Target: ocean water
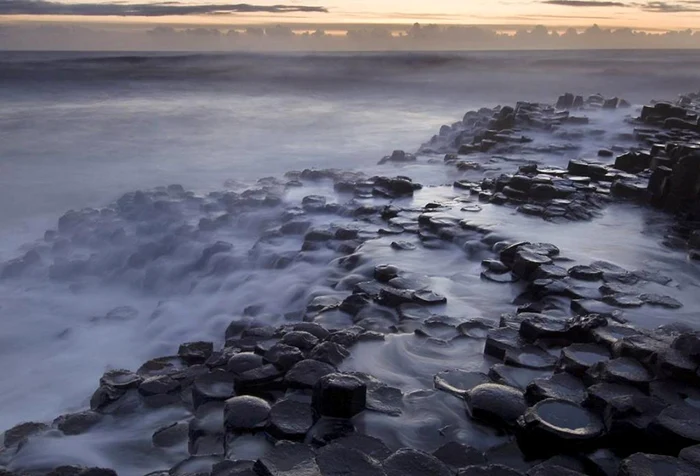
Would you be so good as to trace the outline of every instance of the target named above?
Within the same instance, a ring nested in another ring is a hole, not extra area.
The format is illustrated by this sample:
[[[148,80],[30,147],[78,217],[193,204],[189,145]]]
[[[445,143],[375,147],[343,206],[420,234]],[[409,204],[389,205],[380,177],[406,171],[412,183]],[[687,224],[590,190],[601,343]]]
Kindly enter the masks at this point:
[[[6,262],[36,249],[43,260],[32,272],[0,279],[0,363],[0,431],[26,420],[48,421],[65,412],[84,409],[103,372],[111,368],[136,368],[147,358],[174,353],[181,342],[203,339],[222,343],[223,330],[248,307],[257,305],[274,325],[285,312],[301,310],[316,295],[343,294],[327,284],[335,278],[330,256],[319,255],[281,270],[268,267],[266,258],[297,249],[300,243],[285,239],[267,247],[259,238],[275,218],[268,212],[254,213],[198,242],[180,239],[178,232],[205,216],[203,208],[226,191],[241,191],[263,177],[282,177],[286,171],[315,167],[409,176],[427,186],[407,206],[418,206],[433,200],[453,201],[455,172],[424,157],[411,166],[376,165],[379,159],[396,148],[414,152],[442,126],[459,120],[467,110],[522,100],[554,102],[561,93],[618,95],[638,106],[652,99],[670,99],[697,88],[698,52],[576,52],[520,52],[253,55],[247,54],[213,55],[61,53],[0,53],[0,261]],[[551,225],[502,209],[486,209],[473,219],[507,238],[546,241],[559,245],[568,257],[583,263],[602,258],[630,268],[652,268],[674,278],[671,289],[648,289],[675,297],[687,305],[680,311],[638,311],[631,320],[649,327],[677,320],[693,325],[698,272],[682,253],[660,246],[667,217],[632,205],[614,205],[592,223]],[[12,461],[16,466],[70,461],[119,468],[122,474],[141,474],[175,464],[183,455],[145,452],[154,428],[181,416],[158,412],[78,437],[41,439]],[[518,291],[479,281],[481,251],[433,250],[427,262],[422,254],[396,256],[383,238],[365,244],[362,270],[387,261],[430,278],[433,288],[449,297],[446,314],[493,319],[512,309]],[[371,371],[406,391],[430,388],[433,373],[451,367],[484,370],[480,348],[428,349],[398,335],[377,351],[355,353],[349,365],[355,370]],[[165,222],[151,221],[146,215],[133,222],[120,222],[107,211],[94,213],[81,238],[60,245],[44,239],[44,231],[57,229],[58,218],[70,209],[111,207],[121,195],[179,183],[193,195],[177,195]],[[430,449],[433,442],[423,437],[420,428],[450,420],[457,410],[452,403],[424,401],[417,395],[414,409],[399,426],[395,420],[368,417],[367,428],[389,441]],[[231,264],[221,273],[192,273],[188,267],[208,245],[220,240],[232,243]],[[121,263],[147,244],[174,242],[177,250],[138,270],[124,270]],[[316,192],[342,203],[329,184],[322,183],[284,194],[285,204]],[[499,440],[485,429],[472,426],[455,429],[470,444]],[[623,123],[621,115],[598,117],[611,137]],[[430,422],[420,415],[425,406],[440,407]],[[571,155],[546,159],[564,165]],[[88,263],[77,271],[70,263]],[[112,239],[119,228],[124,240]],[[327,217],[314,217],[320,226]]]

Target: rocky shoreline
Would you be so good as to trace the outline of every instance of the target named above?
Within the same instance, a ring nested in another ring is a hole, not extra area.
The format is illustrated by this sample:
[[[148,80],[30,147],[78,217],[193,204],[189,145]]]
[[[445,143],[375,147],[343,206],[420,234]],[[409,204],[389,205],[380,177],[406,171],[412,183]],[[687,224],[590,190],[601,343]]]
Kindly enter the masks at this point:
[[[386,475],[635,475],[700,474],[700,332],[679,323],[646,330],[631,324],[624,313],[644,306],[673,311],[684,304],[659,290],[672,285],[672,278],[646,269],[626,269],[611,262],[571,263],[555,243],[514,241],[468,217],[489,206],[508,207],[533,219],[565,224],[596,219],[612,202],[627,201],[658,207],[674,215],[663,245],[687,250],[692,260],[700,257],[700,94],[682,95],[676,104],[657,103],[644,107],[638,117],[620,99],[566,94],[553,105],[526,103],[468,112],[460,122],[444,127],[414,155],[397,150],[381,162],[399,166],[427,161],[462,173],[452,186],[454,199],[415,205],[411,198],[424,187],[407,176],[374,176],[331,170],[292,171],[283,179],[263,178],[255,189],[198,196],[177,186],[127,194],[107,209],[68,212],[34,249],[1,267],[4,280],[33,274],[68,283],[116,266],[96,250],[88,259],[51,259],[77,244],[98,250],[105,240],[123,248],[118,271],[152,290],[173,276],[224,275],[242,264],[231,254],[235,243],[206,243],[211,233],[261,217],[259,237],[245,256],[258,266],[281,270],[300,260],[328,265],[333,294],[313,296],[303,307],[271,320],[253,303],[232,320],[218,342],[183,342],[176,354],[152,359],[136,370],[112,369],[103,375],[87,409],[49,422],[26,422],[4,432],[0,475],[96,476],[117,474],[108,468],[70,466],[49,467],[21,455],[38,440],[83,435],[131,417],[172,407],[185,414],[151,434],[152,452],[185,449],[189,455],[149,476]],[[369,266],[362,246],[382,238],[397,253],[434,253],[451,246],[483,257],[480,279],[520,289],[511,313],[479,319],[445,314],[446,297],[426,278],[390,262]],[[403,335],[427,353],[460,352],[461,346],[478,351],[463,358],[476,360],[486,371],[450,367],[434,373],[432,389],[407,391],[348,364],[357,348],[367,352]],[[435,443],[431,452],[381,441],[368,413],[386,423],[425,411],[436,403],[461,410],[461,417],[500,441],[488,449],[467,446],[447,427],[429,436]],[[630,131],[617,134],[618,144],[600,144],[596,160],[572,159],[566,167],[547,165],[547,158],[575,149],[571,140],[595,144],[601,127],[589,115],[623,114]],[[165,274],[148,267],[188,241],[205,244],[197,259]],[[313,193],[290,205],[284,194],[320,183],[331,184],[340,202]],[[106,321],[131,318],[127,306],[97,318]],[[196,224],[186,224],[181,214],[187,208],[203,214]],[[255,458],[238,456],[254,440]],[[293,240],[296,249],[279,250],[281,240]]]

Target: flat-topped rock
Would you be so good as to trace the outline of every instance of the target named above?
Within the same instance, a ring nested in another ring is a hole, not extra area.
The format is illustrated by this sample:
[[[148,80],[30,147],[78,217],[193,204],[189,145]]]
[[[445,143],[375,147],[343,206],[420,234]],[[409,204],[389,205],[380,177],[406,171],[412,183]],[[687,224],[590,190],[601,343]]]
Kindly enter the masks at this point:
[[[422,476],[426,475],[443,476],[452,476],[453,474],[449,467],[432,455],[416,450],[404,448],[395,452],[384,461],[383,466],[387,476]]]
[[[550,377],[534,379],[526,388],[525,397],[529,404],[534,404],[542,400],[553,398],[555,399],[564,400],[580,405],[584,402],[587,396],[586,388],[581,380],[567,373],[556,373]]]
[[[468,391],[465,399],[470,416],[475,419],[491,422],[499,425],[514,426],[518,418],[528,409],[522,392],[512,387],[500,384],[485,383],[477,386]]]
[[[489,378],[486,374],[479,372],[472,372],[460,369],[451,369],[440,372],[434,376],[434,382],[435,388],[442,390],[462,398],[466,395],[467,392],[478,385],[491,382]]]

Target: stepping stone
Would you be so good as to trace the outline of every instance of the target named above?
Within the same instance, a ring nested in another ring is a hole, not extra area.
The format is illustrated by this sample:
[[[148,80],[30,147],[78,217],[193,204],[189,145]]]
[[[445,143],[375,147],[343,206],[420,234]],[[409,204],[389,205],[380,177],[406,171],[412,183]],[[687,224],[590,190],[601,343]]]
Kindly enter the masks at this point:
[[[444,444],[431,454],[448,466],[452,471],[456,472],[461,468],[468,466],[486,464],[486,459],[483,453],[472,447],[454,441]]]
[[[522,392],[512,387],[499,384],[486,383],[477,386],[467,392],[465,399],[470,416],[475,419],[491,422],[501,426],[514,426],[518,418],[524,413],[527,408]]]
[[[275,438],[285,440],[303,440],[306,434],[311,428],[314,422],[314,416],[312,407],[306,403],[288,399],[284,399],[276,402],[271,408],[269,416],[269,422],[266,431]]]
[[[267,423],[271,408],[268,402],[260,398],[246,395],[231,398],[225,402],[224,413],[224,423],[227,430],[234,432],[253,432],[264,428]]]
[[[476,386],[485,383],[489,383],[490,379],[486,374],[479,372],[474,372],[458,369],[452,369],[443,371],[435,375],[434,380],[435,388],[452,394],[463,399],[467,392]]]
[[[534,404],[543,400],[552,398],[561,400],[565,400],[580,405],[584,402],[587,396],[586,388],[582,381],[575,377],[567,373],[556,373],[550,377],[535,379],[526,387],[525,397],[529,404]]]
[[[577,343],[562,349],[560,358],[557,364],[557,368],[582,378],[591,367],[599,363],[609,361],[611,357],[609,351],[604,347],[594,344]]]
[[[320,415],[339,418],[351,418],[365,409],[367,396],[367,386],[361,380],[354,376],[345,374],[335,373],[331,373],[320,378],[314,386],[313,393],[312,404],[314,408]]]
[[[384,461],[383,466],[387,476],[422,476],[426,475],[437,476],[453,476],[452,471],[436,457],[418,450],[403,448],[395,452]]]

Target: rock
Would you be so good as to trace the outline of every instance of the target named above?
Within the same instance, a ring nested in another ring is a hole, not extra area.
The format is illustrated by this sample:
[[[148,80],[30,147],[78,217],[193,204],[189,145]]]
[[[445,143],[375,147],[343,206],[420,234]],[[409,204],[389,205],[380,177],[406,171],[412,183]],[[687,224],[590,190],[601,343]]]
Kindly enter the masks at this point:
[[[598,476],[617,476],[619,466],[621,461],[619,457],[609,449],[600,449],[588,454],[583,455],[584,465],[588,473]]]
[[[585,476],[585,474],[576,470],[559,465],[545,462],[533,467],[527,472],[527,476]]]
[[[274,365],[278,368],[284,371],[291,369],[295,364],[303,360],[304,360],[304,354],[299,348],[279,343],[271,347],[264,355],[264,360]]]
[[[686,473],[682,471],[682,464],[677,458],[652,454],[636,453],[621,461],[618,476],[648,476],[685,475],[689,476],[693,474],[692,472]]]
[[[515,350],[519,349],[525,345],[520,336],[518,330],[514,329],[511,327],[499,327],[488,332],[484,349],[484,354],[488,355],[500,360],[504,360],[507,350]]]
[[[568,269],[568,274],[573,278],[586,281],[597,281],[603,278],[603,273],[601,270],[594,267],[578,265]]]
[[[516,435],[518,439],[518,444],[525,454],[531,457],[546,456],[569,453],[595,447],[605,430],[603,422],[593,413],[574,403],[564,400],[548,399],[541,401],[526,411],[518,420],[518,427]]]
[[[193,342],[181,344],[178,351],[178,356],[189,365],[199,364],[203,364],[211,355],[213,351],[213,342],[201,342]]]
[[[117,369],[108,371],[101,377],[100,382],[101,385],[106,385],[116,389],[126,389],[137,388],[140,383],[143,379],[138,375],[130,371],[122,369]]]
[[[521,248],[516,253],[513,260],[512,268],[515,275],[526,280],[531,279],[535,274],[540,266],[553,263],[550,257],[544,254],[537,253]]]
[[[295,388],[313,388],[318,381],[323,377],[336,371],[334,367],[326,363],[315,360],[307,359],[295,364],[287,373],[284,378],[285,383],[290,387]]]
[[[222,461],[222,456],[216,455],[203,455],[201,456],[190,456],[172,467],[169,472],[170,476],[188,476],[192,475],[199,476],[210,473],[213,466]]]
[[[227,430],[234,432],[249,432],[259,430],[266,426],[271,408],[268,402],[260,398],[246,395],[231,398],[225,402],[224,413],[224,423]]]
[[[280,441],[273,447],[267,450],[265,454],[255,462],[254,467],[255,474],[259,476],[322,476],[315,459],[313,448],[305,444],[284,441]]]
[[[684,355],[681,351],[672,348],[657,354],[656,368],[657,373],[663,376],[690,383],[696,383],[699,377],[698,372],[698,365],[696,361],[689,357]]]
[[[293,400],[286,399],[278,401],[271,407],[267,432],[275,438],[286,440],[303,440],[306,434],[313,425],[313,412],[312,408],[309,404]]]
[[[688,332],[682,334],[675,338],[672,344],[672,348],[678,350],[683,354],[694,359],[700,358],[700,332]]]
[[[546,399],[556,399],[569,401],[578,405],[582,405],[587,396],[586,388],[582,381],[567,373],[556,373],[550,377],[534,379],[526,388],[525,397],[527,401],[531,405]]]
[[[685,462],[690,464],[700,469],[700,445],[695,445],[687,447],[680,451],[678,458]]]
[[[264,364],[263,357],[253,352],[242,352],[232,356],[227,363],[227,371],[237,376],[247,371],[260,367]]]
[[[316,457],[316,461],[323,476],[349,476],[353,475],[362,476],[385,476],[386,474],[380,463],[356,449],[350,448],[338,443],[332,443],[320,449]]]
[[[677,300],[669,296],[665,296],[657,294],[647,293],[640,295],[640,300],[649,305],[661,307],[669,309],[678,309],[684,306],[683,304]]]
[[[195,417],[189,421],[188,428],[188,450],[191,455],[208,455],[212,454],[223,455],[225,451],[224,411],[225,407],[225,402],[215,401],[217,402],[210,402],[199,407],[195,413]]]
[[[99,423],[102,418],[101,414],[88,409],[87,411],[63,415],[54,420],[54,425],[56,425],[58,429],[66,435],[78,435],[84,433],[98,423]]]
[[[524,474],[513,468],[499,464],[485,464],[483,465],[472,465],[461,469],[457,472],[457,476],[524,476]]]
[[[211,476],[257,476],[253,469],[254,465],[254,461],[244,460],[238,460],[234,461],[228,460],[223,461],[212,466]]]
[[[323,446],[335,440],[346,437],[355,433],[356,429],[351,420],[343,418],[338,418],[320,417],[307,434],[305,441],[315,446]]]
[[[280,341],[280,344],[296,347],[302,350],[310,350],[318,344],[318,338],[312,334],[304,331],[292,331],[285,334]]]
[[[446,297],[429,290],[420,290],[413,293],[413,300],[419,304],[424,305],[436,305],[443,304],[447,301]]]
[[[524,413],[527,408],[522,392],[512,387],[506,385],[486,383],[479,385],[468,391],[465,399],[470,416],[475,419],[493,422],[499,425],[514,426],[518,418]]]
[[[334,366],[340,365],[350,354],[348,350],[342,345],[332,342],[322,342],[312,349],[309,354],[309,358],[315,360],[327,363]]]
[[[465,397],[468,391],[480,384],[489,383],[490,379],[486,374],[479,372],[474,372],[458,369],[452,369],[440,372],[434,376],[434,384],[436,389],[445,391],[461,398]]]
[[[352,434],[354,435],[347,436],[334,440],[334,444],[342,445],[343,447],[355,449],[378,461],[383,461],[391,455],[392,453],[381,440],[373,437],[361,434]]]
[[[181,444],[186,444],[188,437],[188,423],[184,422],[175,422],[176,423],[160,428],[153,433],[152,438],[152,442],[155,447],[166,448],[172,447]]]
[[[588,395],[586,399],[585,406],[593,409],[600,414],[604,413],[614,400],[637,398],[645,396],[639,389],[626,385],[604,382],[588,386]]]
[[[655,444],[655,451],[665,454],[677,455],[680,450],[686,447],[695,445],[700,443],[700,409],[684,405],[676,405],[667,408],[661,412],[657,418],[649,424],[648,431],[654,440]]]
[[[17,425],[5,431],[4,436],[4,446],[7,448],[17,445],[25,441],[32,436],[39,434],[49,429],[49,426],[43,423],[33,422],[26,422]]]
[[[181,386],[180,382],[177,381],[167,375],[163,375],[159,376],[151,377],[144,379],[139,386],[138,390],[140,394],[147,397],[152,396],[170,394],[177,392]]]
[[[243,372],[235,377],[235,385],[237,393],[242,394],[259,391],[263,391],[265,388],[273,390],[282,386],[282,378],[285,372],[272,364],[267,364]]]
[[[208,373],[199,376],[195,378],[192,388],[192,392],[193,404],[195,409],[204,404],[211,401],[223,401],[235,396],[235,382],[234,375],[221,369],[214,369]]]
[[[519,349],[511,349],[507,350],[504,359],[504,364],[516,367],[535,369],[553,369],[557,362],[557,358],[545,351],[532,345],[527,345]]]
[[[570,373],[582,378],[591,367],[601,362],[607,362],[611,357],[609,351],[604,347],[595,344],[577,343],[562,349],[561,355],[556,368]]]
[[[570,342],[578,342],[585,341],[590,339],[590,334],[593,329],[607,325],[607,320],[601,316],[594,314],[579,317],[569,320],[550,316],[542,314],[532,314],[528,313],[524,318],[520,325],[520,334],[523,339],[532,342],[542,339],[548,340]]]
[[[624,357],[630,357],[638,360],[643,363],[653,364],[658,354],[662,352],[668,347],[667,343],[649,336],[642,334],[636,334],[631,336],[625,337],[617,341],[614,345],[613,350],[613,354]]]
[[[457,472],[461,468],[468,466],[486,464],[486,457],[479,451],[472,447],[453,441],[443,445],[431,454],[450,468],[453,472]]]
[[[695,385],[689,385],[681,382],[663,379],[650,382],[649,389],[649,394],[654,398],[669,406],[672,405],[688,405],[698,408],[700,405],[700,389]]]
[[[393,241],[390,245],[392,249],[400,251],[409,251],[417,249],[416,245],[410,242],[406,241]]]
[[[624,338],[639,334],[639,331],[631,327],[615,325],[607,325],[609,326],[599,327],[593,330],[591,334],[593,341],[605,347],[610,350],[612,350],[614,345],[620,340]]]
[[[367,388],[365,384],[357,378],[351,375],[335,373],[331,373],[320,378],[314,386],[313,393],[313,407],[320,415],[341,418],[350,418],[365,409],[366,404]]]
[[[412,449],[403,448],[395,452],[384,461],[383,466],[387,476],[422,476],[426,475],[437,476],[452,476],[452,471],[443,463],[435,457],[424,452]]]

